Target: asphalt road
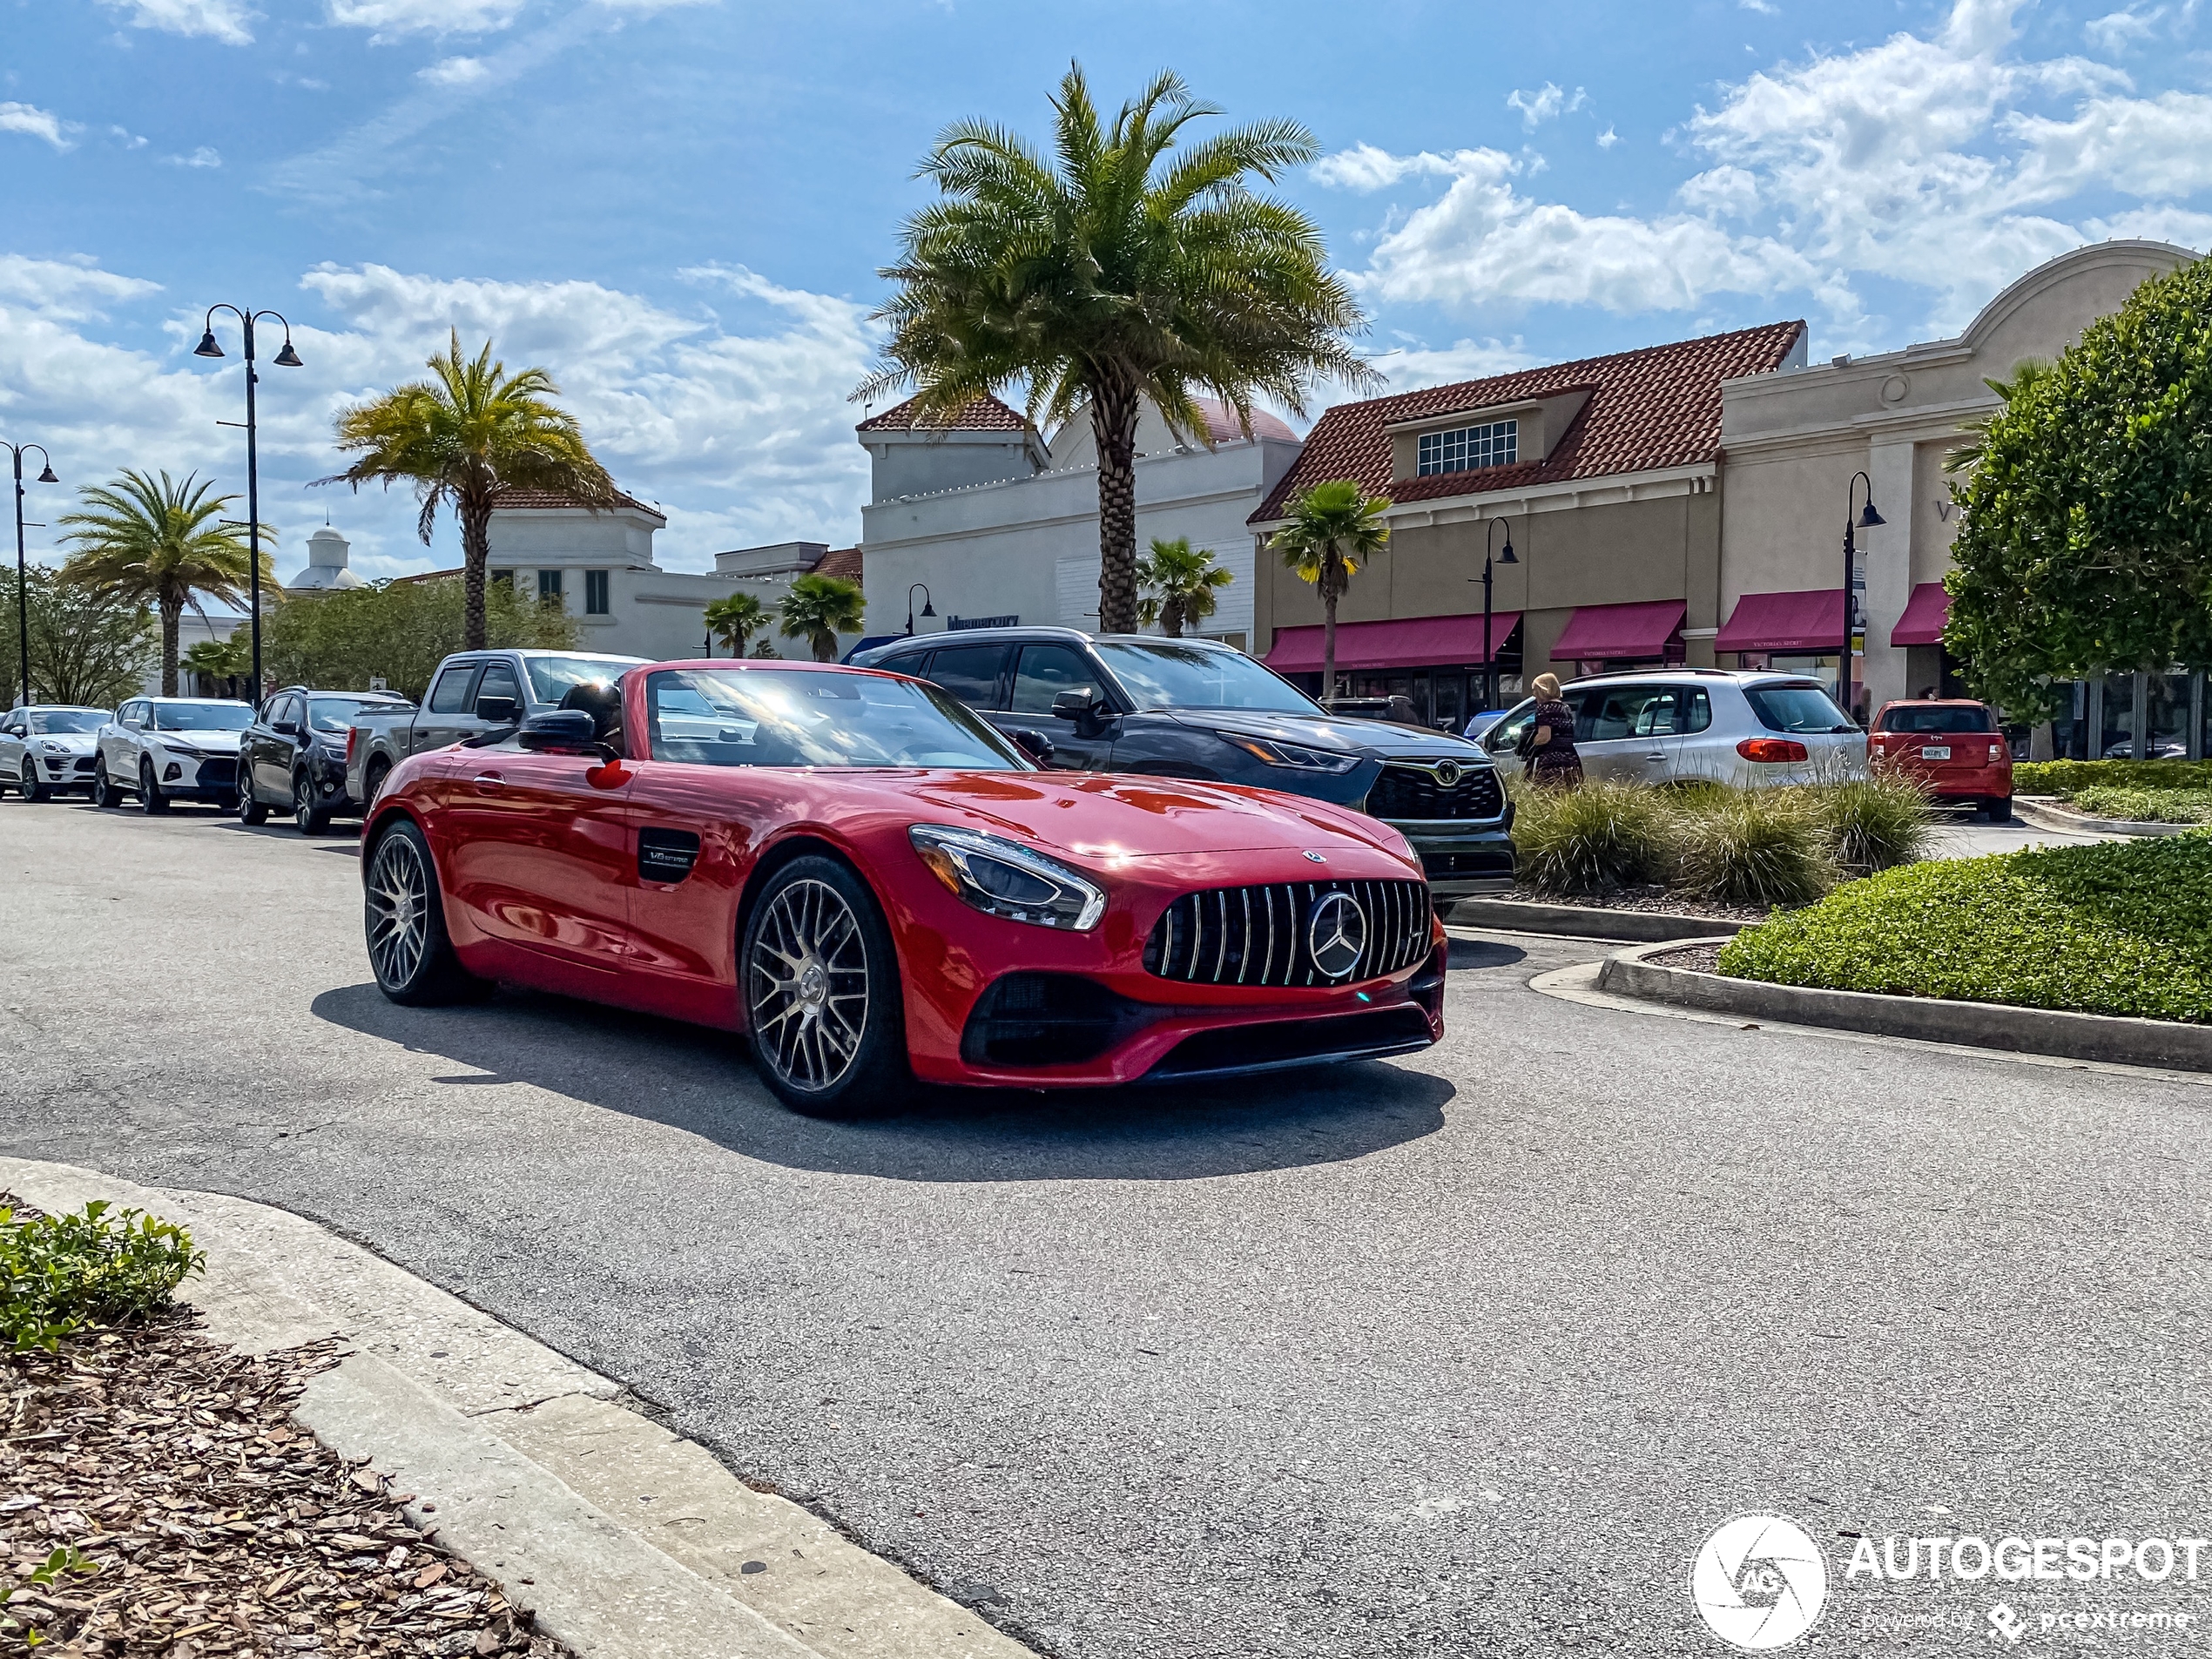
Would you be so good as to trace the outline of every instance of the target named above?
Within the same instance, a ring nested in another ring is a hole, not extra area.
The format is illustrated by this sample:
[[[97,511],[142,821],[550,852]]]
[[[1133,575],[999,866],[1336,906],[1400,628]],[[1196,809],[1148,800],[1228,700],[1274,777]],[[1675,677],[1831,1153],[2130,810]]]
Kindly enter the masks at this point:
[[[1689,1022],[1557,1001],[1527,982],[1599,948],[1502,936],[1456,948],[1447,1042],[1414,1060],[1190,1092],[938,1101],[871,1126],[822,1125],[782,1111],[723,1036],[516,992],[472,1009],[408,1012],[383,1001],[365,968],[352,842],[180,811],[165,819],[0,802],[0,1142],[7,1151],[275,1202],[321,1218],[634,1387],[748,1478],[799,1497],[1042,1649],[1069,1659],[1393,1659],[1401,1655],[1717,1654],[1684,1589],[1690,1553],[1722,1519],[1760,1509],[1797,1518],[1843,1567],[1852,1531],[2206,1534],[2209,1087],[2202,1082]],[[1892,1636],[1860,1628],[1869,1612],[1981,1611],[2000,1594],[1839,1584],[1808,1649],[1840,1653],[1990,1652],[1980,1628]],[[2013,1606],[2087,1604],[2090,1586],[2003,1586]],[[2149,1653],[2164,1637],[2075,1638]]]

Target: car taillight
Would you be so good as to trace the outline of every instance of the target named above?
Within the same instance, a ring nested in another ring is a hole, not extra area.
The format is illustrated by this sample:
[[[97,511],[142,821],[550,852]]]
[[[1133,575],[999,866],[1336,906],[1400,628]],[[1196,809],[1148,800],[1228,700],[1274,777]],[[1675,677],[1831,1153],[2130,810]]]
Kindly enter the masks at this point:
[[[1995,764],[2006,759],[2007,755],[2007,749],[2002,744],[1993,744],[1990,746],[1989,759],[1992,764]]]
[[[347,765],[350,767],[354,757],[359,737],[359,728],[347,728],[345,759]]]
[[[1741,740],[1736,747],[1739,755],[1751,761],[1767,763],[1787,763],[1804,762],[1809,759],[1809,751],[1805,745],[1793,739],[1773,738],[1753,738]]]

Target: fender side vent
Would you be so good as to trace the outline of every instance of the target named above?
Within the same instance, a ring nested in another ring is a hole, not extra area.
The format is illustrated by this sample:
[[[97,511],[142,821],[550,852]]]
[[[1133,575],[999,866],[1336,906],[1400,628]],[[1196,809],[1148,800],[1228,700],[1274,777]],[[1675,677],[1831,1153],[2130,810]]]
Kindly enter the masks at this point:
[[[640,881],[671,885],[683,881],[691,873],[701,851],[701,837],[691,832],[658,827],[645,827],[639,831],[637,861]]]

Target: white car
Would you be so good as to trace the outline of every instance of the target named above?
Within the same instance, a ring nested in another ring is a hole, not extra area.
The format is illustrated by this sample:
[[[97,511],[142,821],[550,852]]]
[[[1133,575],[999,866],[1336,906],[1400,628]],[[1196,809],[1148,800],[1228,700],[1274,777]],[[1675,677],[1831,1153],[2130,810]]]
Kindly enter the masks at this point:
[[[253,714],[248,704],[227,699],[141,698],[126,701],[98,732],[92,799],[101,807],[118,806],[125,795],[135,796],[145,813],[160,813],[176,800],[200,801],[228,809],[234,806],[240,742]]]
[[[1869,743],[1865,732],[1840,711],[1820,684],[1798,674],[1678,667],[1631,671],[1576,679],[1562,687],[1561,697],[1576,712],[1575,742],[1586,779],[1656,783],[1710,780],[1745,788],[1858,779],[1867,775]],[[1480,740],[1508,777],[1522,769],[1514,748],[1534,720],[1534,698],[1517,705]]]
[[[10,782],[25,802],[44,801],[55,793],[91,789],[97,732],[109,717],[105,711],[64,705],[36,705],[10,709],[0,721],[0,781]]]

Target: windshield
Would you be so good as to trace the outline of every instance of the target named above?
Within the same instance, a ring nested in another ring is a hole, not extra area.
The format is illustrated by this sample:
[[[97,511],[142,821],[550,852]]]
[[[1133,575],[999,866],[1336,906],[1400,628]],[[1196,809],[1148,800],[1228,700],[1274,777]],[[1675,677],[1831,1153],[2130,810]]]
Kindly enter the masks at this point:
[[[344,733],[354,718],[364,710],[382,712],[403,709],[409,705],[388,700],[339,697],[315,697],[309,700],[309,725],[316,731],[333,733]]]
[[[591,681],[614,681],[638,664],[632,660],[619,658],[552,657],[525,658],[525,664],[536,701],[558,705],[573,685]]]
[[[1755,715],[1767,730],[1784,733],[1845,732],[1857,730],[1818,685],[1806,683],[1774,685],[1744,688],[1744,695]]]
[[[1312,716],[1322,712],[1312,700],[1253,659],[1231,648],[1164,641],[1156,643],[1097,641],[1094,648],[1139,709],[1197,708],[1257,710]]]
[[[95,732],[108,717],[105,712],[89,710],[62,709],[33,711],[28,716],[29,730],[32,734],[52,735]]]
[[[1896,707],[1884,712],[1878,728],[1889,732],[1921,734],[1990,733],[1996,729],[1988,711],[1978,705],[1931,705]]]
[[[725,766],[920,767],[1004,771],[1033,769],[994,729],[937,686],[869,674],[798,670],[666,670],[649,676],[646,699],[654,759]]]
[[[243,732],[252,721],[252,709],[241,703],[213,702],[210,703],[154,701],[153,729],[166,731]]]

